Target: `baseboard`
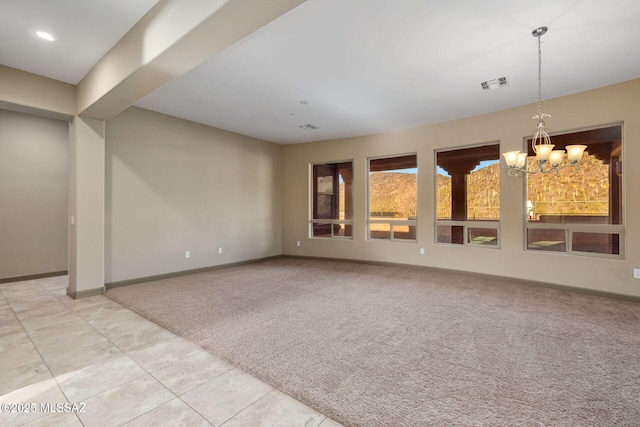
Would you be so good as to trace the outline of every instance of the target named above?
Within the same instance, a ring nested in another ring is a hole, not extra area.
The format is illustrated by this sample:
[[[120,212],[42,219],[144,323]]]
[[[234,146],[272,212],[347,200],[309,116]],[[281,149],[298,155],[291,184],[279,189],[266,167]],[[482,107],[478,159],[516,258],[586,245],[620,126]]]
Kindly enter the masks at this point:
[[[270,260],[282,258],[282,255],[273,256],[236,262],[218,265],[189,270],[185,270],[174,272],[157,275],[149,276],[118,281],[105,283],[105,290],[141,283],[159,280],[176,277],[194,274],[227,268],[251,264]]]
[[[483,278],[505,282],[525,285],[530,286],[542,287],[575,292],[592,295],[640,303],[640,297],[603,291],[589,289],[571,286],[504,276],[473,272],[437,267],[377,261],[363,260],[356,260],[337,258],[288,255],[283,255],[284,258],[331,261],[336,262],[348,262],[362,264],[408,268],[413,268],[428,271],[442,272],[462,275],[470,277]]]
[[[0,284],[14,282],[24,281],[37,279],[44,278],[60,276],[67,275],[69,271],[65,270],[66,271],[61,271],[44,273],[7,278],[0,279]]]
[[[67,295],[74,299],[79,299],[86,298],[94,296],[103,295],[105,291],[106,290],[103,287],[97,288],[83,290],[72,292],[71,293],[67,287]]]
[[[278,255],[268,257],[194,269],[137,278],[105,283],[105,291],[114,288],[147,282],[182,276],[250,264],[282,258],[329,261],[407,268],[417,269],[427,271],[442,272],[462,275],[470,277],[491,279],[511,283],[569,291],[615,299],[624,300],[640,303],[640,297],[577,287],[496,275],[436,267],[378,261],[324,257],[289,255]]]

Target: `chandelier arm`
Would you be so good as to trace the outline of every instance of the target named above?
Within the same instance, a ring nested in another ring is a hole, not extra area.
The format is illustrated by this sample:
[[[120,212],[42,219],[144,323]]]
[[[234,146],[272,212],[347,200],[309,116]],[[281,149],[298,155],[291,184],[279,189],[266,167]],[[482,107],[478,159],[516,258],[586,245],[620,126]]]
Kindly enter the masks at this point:
[[[552,173],[559,176],[559,171],[571,167],[575,167],[577,172],[581,170],[579,164],[568,164],[560,166],[551,166],[547,169],[543,168],[546,162],[541,162],[539,161],[537,165],[537,169],[532,170],[524,169],[526,168],[510,167],[508,170],[508,176],[515,177],[519,177],[523,175],[523,174],[534,175],[539,173],[544,174],[548,174]]]
[[[551,171],[545,171],[541,168],[540,167],[536,170],[530,170],[522,168],[514,167],[510,167],[508,170],[508,176],[513,177],[519,177],[523,175],[523,174],[534,175],[540,173],[547,173]]]
[[[528,173],[527,171],[519,168],[509,168],[508,172],[508,176],[513,177],[519,177],[523,175],[523,173]]]

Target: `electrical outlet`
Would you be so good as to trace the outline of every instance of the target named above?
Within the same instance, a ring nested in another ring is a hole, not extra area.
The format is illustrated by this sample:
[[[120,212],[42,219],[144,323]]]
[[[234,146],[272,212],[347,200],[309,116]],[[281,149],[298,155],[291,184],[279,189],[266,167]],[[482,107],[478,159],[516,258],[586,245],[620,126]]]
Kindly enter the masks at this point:
[[[640,268],[634,268],[633,271],[633,277],[636,279],[640,279]]]
[[[424,255],[425,254],[425,250],[424,248],[420,248],[420,255]]]
[[[297,247],[300,247],[301,246],[301,242],[299,241],[297,241],[296,244]]]
[[[190,251],[185,251],[184,255],[185,259],[189,259],[190,257]]]
[[[223,251],[222,247],[219,247],[218,249],[218,253],[221,254],[223,253]]]

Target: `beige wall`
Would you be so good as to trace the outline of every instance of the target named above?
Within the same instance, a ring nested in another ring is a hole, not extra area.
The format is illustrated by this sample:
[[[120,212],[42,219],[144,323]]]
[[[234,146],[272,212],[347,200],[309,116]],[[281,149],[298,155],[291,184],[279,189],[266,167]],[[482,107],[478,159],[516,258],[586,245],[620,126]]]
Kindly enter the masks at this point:
[[[624,122],[624,175],[626,194],[625,218],[626,244],[624,261],[559,254],[525,252],[523,248],[523,224],[524,188],[522,179],[507,177],[504,162],[501,189],[501,249],[494,249],[434,244],[435,196],[434,149],[460,147],[499,140],[502,152],[523,148],[523,138],[532,134],[534,122],[528,119],[536,112],[535,104],[485,115],[395,132],[323,142],[284,146],[284,171],[283,254],[390,262],[436,267],[525,279],[629,295],[640,296],[640,280],[632,278],[632,268],[640,268],[640,216],[633,214],[640,211],[640,171],[632,166],[640,160],[640,79],[624,83],[543,102],[544,110],[552,115],[547,127],[553,132],[566,132],[589,127]],[[418,243],[373,241],[366,240],[366,158],[391,155],[418,152]],[[349,160],[354,160],[354,235],[353,240],[309,239],[309,163]],[[425,248],[425,255],[419,255],[419,248]],[[299,239],[301,246],[295,247]]]
[[[68,122],[48,118],[38,117],[11,111],[0,110],[0,279],[63,271],[67,269],[67,222],[69,134]]]
[[[105,278],[107,283],[272,256],[281,254],[282,218],[281,193],[281,146],[137,108],[130,108],[106,123],[106,153]],[[185,259],[184,253],[191,250],[191,258]],[[223,247],[223,254],[218,253],[218,247]]]
[[[640,268],[640,219],[634,214],[640,210],[640,172],[632,166],[640,157],[640,79],[608,87],[544,102],[545,111],[554,115],[548,124],[553,132],[563,132],[615,123],[624,122],[625,205],[625,260],[614,260],[523,251],[523,180],[503,177],[501,189],[501,248],[497,250],[434,244],[434,150],[500,140],[503,151],[521,148],[523,137],[532,135],[535,106],[531,105],[462,120],[377,135],[316,143],[280,146],[135,108],[127,110],[106,123],[105,244],[105,281],[110,282],[186,270],[281,254],[372,260],[430,266],[515,277],[622,294],[640,296],[640,280],[632,279],[632,268]],[[417,243],[366,241],[366,157],[418,152],[419,174],[419,222]],[[308,239],[309,163],[332,161],[354,159],[354,239],[346,241]],[[18,206],[2,195],[0,207],[2,234],[0,241],[0,278],[66,269],[66,251],[54,266],[39,267],[30,261],[25,269],[6,272],[8,260],[15,255],[16,245],[4,217]],[[0,85],[0,103],[52,112],[64,118],[73,112],[72,102],[63,102],[64,108],[47,104],[49,99],[18,97],[9,82],[17,71],[0,67],[0,75],[12,77]],[[66,246],[66,188],[59,216],[61,234]],[[6,176],[14,165],[3,154],[0,185],[5,185]],[[51,120],[64,129],[64,145],[68,144],[68,123]],[[47,211],[47,220],[54,218],[53,212],[40,206],[22,212]],[[14,122],[23,130],[33,128],[30,123]],[[29,231],[42,222],[28,219]],[[192,251],[191,259],[184,259],[184,250]],[[47,197],[60,200],[49,191],[40,201]],[[14,118],[28,115],[4,112]],[[3,125],[0,129],[5,136],[10,128]],[[73,90],[60,86],[68,96]],[[421,247],[426,249],[426,255],[418,255]],[[223,247],[223,255],[217,253],[217,247]],[[59,173],[68,174],[66,167]],[[29,234],[19,233],[21,239]]]

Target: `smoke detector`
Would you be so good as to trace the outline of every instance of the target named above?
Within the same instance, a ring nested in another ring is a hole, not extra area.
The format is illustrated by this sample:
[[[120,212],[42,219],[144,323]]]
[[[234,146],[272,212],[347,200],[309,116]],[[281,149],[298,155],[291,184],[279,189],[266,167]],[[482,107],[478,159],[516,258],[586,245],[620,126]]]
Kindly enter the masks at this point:
[[[498,77],[500,78],[493,79],[486,81],[480,83],[483,90],[486,90],[497,89],[503,86],[507,85],[508,82],[506,77]]]

